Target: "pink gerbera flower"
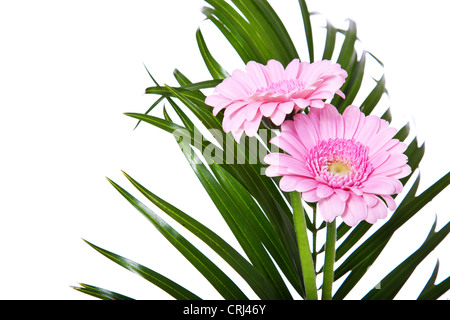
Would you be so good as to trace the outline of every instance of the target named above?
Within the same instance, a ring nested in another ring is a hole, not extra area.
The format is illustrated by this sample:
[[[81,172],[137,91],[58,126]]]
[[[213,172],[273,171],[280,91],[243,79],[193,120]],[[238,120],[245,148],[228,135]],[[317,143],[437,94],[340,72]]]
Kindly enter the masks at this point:
[[[348,106],[341,116],[334,106],[328,104],[322,109],[311,109],[309,114],[297,114],[290,120],[284,122],[281,127],[281,134],[269,141],[288,153],[270,153],[263,159],[270,165],[266,170],[266,176],[282,176],[279,187],[285,192],[296,191],[301,192],[304,200],[308,202],[317,202],[319,211],[325,221],[330,222],[340,215],[346,224],[353,226],[362,220],[372,223],[387,216],[387,208],[394,210],[396,205],[391,195],[400,193],[403,187],[399,179],[410,174],[411,169],[407,164],[407,156],[403,154],[407,145],[393,138],[398,130],[388,126],[388,122],[374,115],[365,116],[356,106]]]
[[[223,123],[223,128],[226,133],[231,131],[236,141],[239,141],[244,131],[249,136],[254,136],[258,130],[263,117],[268,118],[275,126],[280,126],[289,114],[300,111],[309,106],[321,109],[324,105],[323,100],[332,98],[335,93],[344,96],[340,89],[348,73],[338,65],[327,60],[310,63],[295,59],[284,69],[280,62],[273,60],[268,61],[267,66],[251,61],[246,64],[246,72],[241,70],[235,70],[231,77],[227,78],[214,89],[216,93],[207,97],[205,103],[214,107],[213,112],[215,116],[225,107]]]

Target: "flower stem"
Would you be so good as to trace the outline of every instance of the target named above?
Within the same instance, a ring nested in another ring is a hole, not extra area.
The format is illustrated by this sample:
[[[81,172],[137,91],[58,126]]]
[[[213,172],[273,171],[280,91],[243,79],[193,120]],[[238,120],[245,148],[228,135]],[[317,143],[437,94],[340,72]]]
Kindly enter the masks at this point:
[[[314,206],[313,209],[313,219],[312,224],[313,222],[312,239],[312,255],[314,270],[316,270],[317,257],[318,253],[316,247],[317,249],[317,231],[318,231],[316,227],[316,206]]]
[[[301,202],[301,198],[300,193],[296,192],[291,192],[291,199],[293,210],[294,221],[294,225],[297,237],[300,259],[307,300],[317,300],[318,298],[317,294],[316,277],[311,253],[308,238],[306,224],[303,207]]]
[[[327,225],[326,239],[325,248],[325,257],[323,275],[322,296],[322,300],[332,300],[332,286],[334,279],[334,268],[335,256],[336,234],[336,218],[332,222],[328,222]]]

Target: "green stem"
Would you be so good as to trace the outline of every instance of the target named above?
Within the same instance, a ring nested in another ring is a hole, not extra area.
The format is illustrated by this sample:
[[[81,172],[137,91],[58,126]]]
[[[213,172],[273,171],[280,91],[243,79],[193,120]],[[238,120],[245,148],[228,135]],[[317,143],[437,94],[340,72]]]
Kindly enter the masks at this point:
[[[331,222],[327,223],[327,227],[325,249],[325,257],[323,273],[322,298],[322,300],[332,300],[332,286],[334,279],[334,268],[335,256],[336,234],[336,218]]]
[[[309,243],[307,232],[306,224],[303,207],[301,202],[301,198],[300,193],[296,192],[291,192],[291,199],[293,210],[294,221],[294,225],[297,237],[300,259],[307,300],[317,300],[318,298],[317,294],[316,277],[311,253]]]
[[[314,206],[313,209],[313,222],[312,241],[312,255],[314,270],[316,270],[317,258],[318,253],[317,252],[317,231],[318,231],[316,227],[316,206]]]

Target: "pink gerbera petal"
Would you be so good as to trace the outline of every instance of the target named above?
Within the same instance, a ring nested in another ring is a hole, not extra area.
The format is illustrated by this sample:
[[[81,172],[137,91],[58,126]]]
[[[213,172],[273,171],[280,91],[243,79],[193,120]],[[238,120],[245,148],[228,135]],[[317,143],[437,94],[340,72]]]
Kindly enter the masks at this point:
[[[325,104],[323,109],[311,109],[308,114],[299,114],[283,123],[280,135],[270,141],[287,153],[273,153],[266,156],[270,176],[282,176],[279,187],[284,191],[294,191],[302,192],[305,201],[318,203],[319,211],[325,221],[331,221],[339,215],[347,225],[353,226],[363,220],[373,223],[387,216],[387,209],[394,210],[396,206],[392,196],[402,191],[403,186],[399,179],[409,174],[411,170],[407,164],[408,158],[403,154],[404,146],[397,147],[399,142],[391,138],[396,134],[385,121],[375,116],[365,116],[356,106],[349,106],[343,114],[339,114],[334,106]],[[373,146],[378,150],[374,153],[370,151]]]
[[[315,203],[313,202],[317,202],[321,199],[317,196],[316,191],[317,190],[311,190],[302,193],[302,197],[305,201]]]
[[[259,128],[262,117],[262,114],[258,112],[257,112],[255,116],[251,120],[247,119],[247,121],[244,121],[243,126],[245,133],[249,136],[254,136]]]
[[[337,195],[333,194],[332,193],[329,197],[320,199],[318,202],[318,206],[319,210],[322,214],[323,219],[328,222],[332,222],[336,217],[341,215],[344,211],[346,205],[345,202],[340,199]]]
[[[374,224],[378,219],[382,219],[386,218],[387,214],[387,208],[385,204],[380,200],[377,200],[376,204],[373,206],[368,208],[368,212],[366,220],[368,222]]]
[[[225,79],[215,88],[215,93],[205,98],[205,103],[213,107],[213,114],[217,115],[221,110],[225,109],[223,122],[227,124],[226,129],[232,132],[245,130],[247,134],[254,134],[255,124],[248,126],[245,122],[254,120],[255,115],[259,112],[276,126],[280,126],[288,115],[304,110],[308,106],[315,108],[324,108],[324,99],[330,99],[338,92],[342,94],[339,90],[348,75],[339,65],[327,60],[312,63],[304,62],[294,59],[285,69],[281,63],[275,60],[269,60],[266,66],[250,60],[247,64],[245,70],[235,70],[230,77]],[[246,116],[242,123],[231,124],[236,121],[241,121],[243,117],[237,117],[230,119],[238,108],[251,109],[245,112]],[[240,134],[235,135],[240,138]],[[244,128],[252,128],[247,130]]]
[[[286,114],[279,109],[278,109],[274,111],[274,112],[270,117],[271,121],[277,126],[280,126],[284,121],[286,117]]]
[[[334,189],[324,184],[319,184],[316,190],[317,190],[317,196],[320,198],[327,198],[333,195],[334,193]]]

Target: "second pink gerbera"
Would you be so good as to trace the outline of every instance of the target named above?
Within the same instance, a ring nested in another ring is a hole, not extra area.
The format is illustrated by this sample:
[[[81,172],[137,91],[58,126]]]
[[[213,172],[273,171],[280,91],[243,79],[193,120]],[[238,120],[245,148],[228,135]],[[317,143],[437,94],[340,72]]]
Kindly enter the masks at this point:
[[[333,105],[327,105],[322,109],[311,109],[309,114],[296,114],[291,121],[285,121],[281,127],[281,134],[269,141],[288,153],[270,153],[263,159],[270,165],[266,170],[266,176],[282,176],[279,187],[286,192],[299,191],[306,202],[317,202],[319,211],[325,221],[330,222],[340,215],[346,224],[353,226],[362,220],[372,223],[387,216],[387,208],[394,210],[396,205],[391,195],[401,193],[403,187],[399,179],[408,175],[412,171],[407,164],[407,157],[403,153],[406,148],[405,144],[393,138],[398,130],[388,126],[388,122],[374,115],[365,116],[356,106],[348,106],[341,116]]]
[[[323,108],[324,104],[323,100],[332,98],[337,93],[343,97],[343,93],[339,90],[348,75],[339,65],[327,60],[320,61],[312,63],[304,62],[295,59],[289,63],[285,70],[281,63],[275,60],[271,60],[265,65],[251,61],[246,64],[246,71],[235,70],[231,77],[227,78],[215,88],[215,93],[206,98],[205,103],[214,107],[212,114],[216,115],[225,108],[223,123],[224,132],[231,132],[237,142],[244,132],[249,136],[254,136],[259,128],[260,124],[264,117],[268,118],[275,126],[280,126],[289,114],[300,111],[307,107]]]

